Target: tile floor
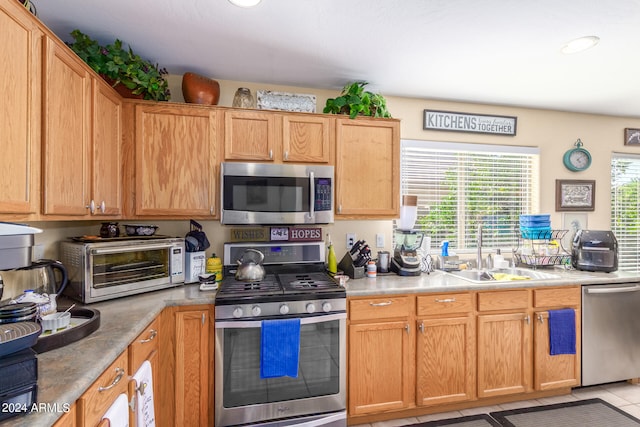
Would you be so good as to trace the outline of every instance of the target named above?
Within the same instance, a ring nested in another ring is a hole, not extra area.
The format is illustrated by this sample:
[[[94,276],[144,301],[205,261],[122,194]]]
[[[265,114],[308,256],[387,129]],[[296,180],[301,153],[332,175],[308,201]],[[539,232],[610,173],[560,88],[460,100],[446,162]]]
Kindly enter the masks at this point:
[[[398,419],[367,424],[362,424],[350,427],[395,427],[457,417],[526,407],[559,403],[570,401],[599,398],[625,411],[636,418],[640,418],[640,385],[635,385],[624,382],[618,382],[603,385],[583,387],[574,389],[570,395],[560,396],[515,402],[491,406],[480,407],[450,412],[433,414],[412,418]]]

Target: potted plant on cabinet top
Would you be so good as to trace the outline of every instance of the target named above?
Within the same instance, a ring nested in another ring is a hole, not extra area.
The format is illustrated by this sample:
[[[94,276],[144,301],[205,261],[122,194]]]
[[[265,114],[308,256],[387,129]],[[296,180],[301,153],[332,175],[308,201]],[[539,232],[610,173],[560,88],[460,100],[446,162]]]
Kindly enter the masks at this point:
[[[166,68],[159,69],[157,64],[153,64],[134,53],[130,46],[127,51],[122,47],[122,42],[117,39],[111,44],[103,46],[77,29],[71,32],[74,41],[67,44],[76,54],[124,96],[157,101],[167,101],[170,97],[168,83],[164,77],[167,73]],[[130,91],[131,95],[126,94],[126,91],[119,90],[121,84]]]
[[[353,82],[344,87],[339,97],[327,99],[323,112],[333,114],[348,114],[352,119],[359,115],[377,117],[390,118],[391,116],[386,106],[386,100],[382,95],[373,93],[369,91],[365,91],[364,87],[369,83],[365,82]]]

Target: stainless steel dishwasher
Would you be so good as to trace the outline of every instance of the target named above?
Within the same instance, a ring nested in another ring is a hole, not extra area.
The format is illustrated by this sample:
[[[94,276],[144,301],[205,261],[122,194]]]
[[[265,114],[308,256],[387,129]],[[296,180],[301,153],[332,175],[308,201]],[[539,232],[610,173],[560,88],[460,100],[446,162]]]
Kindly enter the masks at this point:
[[[640,283],[623,283],[607,285],[591,285],[582,287],[582,386],[606,383],[635,378],[640,378]]]

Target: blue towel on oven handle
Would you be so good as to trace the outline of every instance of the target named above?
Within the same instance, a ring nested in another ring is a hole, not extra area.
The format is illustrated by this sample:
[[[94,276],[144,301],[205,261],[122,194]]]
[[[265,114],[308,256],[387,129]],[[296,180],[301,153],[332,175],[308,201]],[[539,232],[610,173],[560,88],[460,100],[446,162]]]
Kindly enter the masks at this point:
[[[549,326],[550,348],[550,355],[571,354],[576,354],[576,338],[575,309],[567,308],[569,309],[549,310]]]
[[[260,378],[262,379],[286,376],[298,378],[298,370],[300,347],[300,318],[297,319],[287,319],[265,320],[261,321],[261,355]]]

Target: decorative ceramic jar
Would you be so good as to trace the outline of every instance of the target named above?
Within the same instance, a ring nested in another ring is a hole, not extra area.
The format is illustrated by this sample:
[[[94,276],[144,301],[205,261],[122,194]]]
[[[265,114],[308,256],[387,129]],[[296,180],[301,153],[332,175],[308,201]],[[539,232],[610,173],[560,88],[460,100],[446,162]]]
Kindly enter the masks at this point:
[[[104,238],[108,238],[119,237],[120,233],[119,227],[117,222],[103,222],[101,227],[100,230],[100,236]]]
[[[182,84],[182,90],[185,102],[190,103],[213,105],[217,105],[220,97],[220,87],[218,82],[216,81],[194,73],[188,72],[183,75]]]
[[[233,107],[246,108],[255,108],[255,99],[251,93],[250,89],[241,87],[237,89],[236,93],[235,93],[232,105]]]

